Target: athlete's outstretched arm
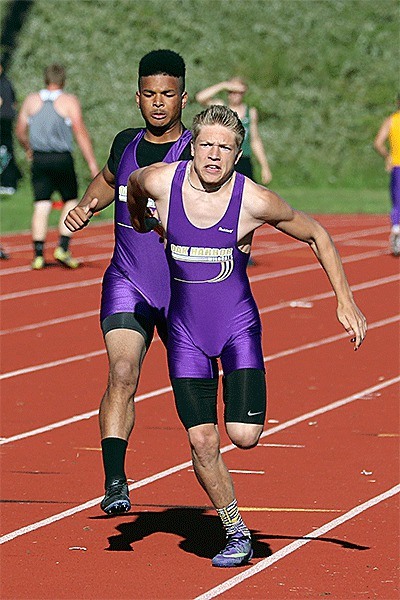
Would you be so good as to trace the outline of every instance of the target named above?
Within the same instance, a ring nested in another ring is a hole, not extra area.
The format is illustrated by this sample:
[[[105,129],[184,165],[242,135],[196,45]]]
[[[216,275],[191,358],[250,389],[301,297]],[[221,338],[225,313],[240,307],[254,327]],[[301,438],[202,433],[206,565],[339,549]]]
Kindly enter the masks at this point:
[[[366,335],[367,325],[366,318],[356,304],[349,284],[346,277],[340,256],[328,232],[315,220],[301,212],[293,211],[293,219],[282,221],[276,224],[277,229],[309,244],[328,277],[337,299],[337,318],[347,332],[353,336],[351,340],[354,344],[354,350],[358,349]]]
[[[255,193],[252,197],[252,204],[248,203],[252,215],[294,238],[309,244],[314,253],[327,275],[337,299],[337,318],[348,333],[352,336],[351,340],[354,344],[354,349],[357,350],[365,337],[367,329],[367,323],[363,314],[356,304],[349,284],[346,277],[340,256],[328,232],[320,223],[308,215],[294,209],[276,194],[257,185],[257,190],[253,187]]]

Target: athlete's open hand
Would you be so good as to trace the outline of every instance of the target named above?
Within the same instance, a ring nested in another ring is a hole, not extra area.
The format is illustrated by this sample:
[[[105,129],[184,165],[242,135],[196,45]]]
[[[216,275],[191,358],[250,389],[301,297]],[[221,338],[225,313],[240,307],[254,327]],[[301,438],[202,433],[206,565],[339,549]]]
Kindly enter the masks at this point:
[[[78,205],[71,210],[67,215],[64,221],[66,227],[71,231],[76,231],[81,229],[88,225],[89,222],[94,213],[99,201],[97,198],[93,198],[90,203],[84,206],[80,206]]]
[[[348,334],[352,336],[350,341],[354,344],[354,350],[356,351],[360,346],[366,336],[367,328],[367,323],[366,318],[354,302],[352,302],[345,306],[338,306],[337,311],[337,316],[339,321],[344,327]]]

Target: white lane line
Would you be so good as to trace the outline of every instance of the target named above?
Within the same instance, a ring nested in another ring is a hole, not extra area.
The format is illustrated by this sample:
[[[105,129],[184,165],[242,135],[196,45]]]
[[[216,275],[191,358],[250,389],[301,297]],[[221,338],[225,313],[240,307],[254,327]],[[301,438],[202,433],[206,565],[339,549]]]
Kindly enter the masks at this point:
[[[89,318],[95,316],[99,317],[99,309],[95,310],[79,313],[74,314],[52,319],[45,321],[34,323],[8,329],[0,330],[0,335],[14,334],[14,333],[32,330],[36,330],[40,328],[63,323],[68,323],[74,320]]]
[[[283,244],[277,244],[269,245],[267,241],[265,249],[256,246],[252,252],[255,255],[265,255],[282,252],[289,250],[298,250],[304,247],[300,241]],[[356,232],[348,232],[331,236],[336,243],[347,240],[353,240],[359,237],[364,237],[387,232],[387,227],[376,227],[371,229],[363,230]],[[79,240],[79,244],[86,245],[96,243],[98,249],[99,242],[106,241],[113,243],[113,233],[108,236],[104,235],[91,238],[86,238],[83,240]],[[30,264],[17,267],[5,268],[0,271],[0,276],[11,275],[31,271]],[[91,256],[80,256],[76,258],[80,261],[78,262],[89,263],[97,260],[101,260],[111,258],[111,251],[106,254]],[[31,245],[26,245],[13,248],[10,248],[10,252],[26,251],[31,249]],[[279,231],[274,229],[273,231],[287,237]],[[265,242],[260,243],[263,246]],[[125,226],[130,228],[132,226]]]
[[[69,321],[87,318],[99,315],[99,309],[91,311],[64,316],[46,321],[30,324],[3,330],[0,330],[0,336],[3,335],[26,331],[57,324],[64,323]],[[284,302],[280,302],[275,305],[259,308],[260,314],[272,312],[291,307],[292,303],[300,303],[309,302],[326,299],[334,296],[333,291],[330,291],[310,296],[292,299]],[[360,283],[350,286],[353,292],[363,290],[398,281],[400,278],[400,274],[394,275]]]
[[[95,278],[82,281],[71,282],[71,283],[29,289],[11,293],[0,295],[0,301],[11,300],[23,297],[53,292],[63,291],[67,289],[91,286],[102,282],[102,278]],[[250,284],[267,279],[272,279],[319,269],[322,269],[321,265],[316,260],[315,262],[297,267],[289,268],[267,273],[262,273],[258,275],[249,277]],[[343,263],[348,263],[380,257],[388,253],[381,251],[371,251],[373,252],[361,253],[341,258]]]
[[[251,283],[256,283],[256,282],[274,278],[317,270],[322,268],[319,262],[315,262],[297,267],[293,267],[270,273],[262,273],[258,275],[251,276],[249,279]],[[380,257],[388,253],[385,251],[370,251],[372,252],[361,253],[341,258],[343,264],[355,262],[372,258]]]
[[[242,474],[248,474],[265,475],[265,471],[246,470],[240,469],[228,469],[229,473]],[[188,472],[194,472],[194,469],[188,469]]]
[[[298,424],[307,420],[312,416],[320,415],[331,411],[363,398],[367,395],[390,386],[400,381],[400,376],[399,376],[365,389],[359,392],[315,410],[299,416],[270,429],[264,432],[261,437],[263,438]],[[0,537],[0,544],[10,541],[20,536],[68,517],[97,505],[102,500],[101,496],[87,502],[32,524],[26,526],[11,532]],[[187,461],[179,464],[129,485],[130,490],[138,489],[168,476],[189,468],[193,465],[191,461]],[[221,448],[221,453],[225,453],[237,447],[231,444]]]
[[[267,255],[292,250],[297,250],[305,247],[304,244],[298,241],[284,244],[280,244],[276,242],[269,243],[268,241],[261,241],[258,245],[256,240],[254,246],[254,250],[252,247],[252,256],[258,256]],[[338,234],[331,236],[335,243],[339,243],[343,242],[345,244],[350,241],[357,241],[357,238],[363,238],[369,236],[388,232],[388,227],[377,227],[373,229],[356,232],[347,232],[342,234]],[[387,254],[388,243],[387,242],[379,242],[380,244],[384,244],[384,246],[379,246],[385,248]],[[364,241],[360,240],[358,244],[368,244],[369,242],[365,240]]]
[[[107,350],[103,349],[101,350],[95,351],[83,354],[73,356],[41,364],[20,369],[6,373],[0,375],[0,380],[3,380],[22,375],[36,372],[42,370],[59,366],[82,360],[86,360],[105,354]]]
[[[64,291],[70,289],[74,289],[86,287],[99,284],[102,282],[102,278],[96,278],[90,280],[76,281],[64,284],[54,285],[38,288],[34,288],[17,292],[0,295],[0,301],[10,300],[24,297],[28,296],[39,295],[46,293]]]
[[[98,409],[80,415],[76,415],[65,420],[44,426],[37,429],[19,434],[6,438],[0,438],[0,446],[12,442],[27,438],[42,433],[89,418],[98,414]],[[263,357],[264,362],[267,363],[277,359],[293,355],[294,354],[343,339],[348,338],[348,333],[343,333],[335,336],[331,336],[317,341],[299,346],[295,348],[291,348],[274,354]],[[172,391],[172,386],[167,386],[136,397],[135,402],[152,397],[158,396],[168,392]],[[370,324],[369,329],[371,330],[400,321],[400,314],[395,316]],[[36,370],[45,369],[48,365],[39,365]],[[80,357],[71,357],[70,363],[74,360],[81,360]],[[97,354],[106,353],[104,350]]]
[[[97,235],[91,237],[79,238],[79,240],[74,236],[74,247],[79,246],[93,246],[98,248],[102,242],[111,243],[115,243],[112,230],[109,234],[105,233]],[[19,252],[32,251],[32,241],[25,244],[21,244],[13,246],[8,244],[8,249],[13,255]]]
[[[95,410],[80,414],[49,425],[40,427],[36,429],[6,438],[0,438],[0,445],[2,445],[28,438],[37,435],[68,425],[79,422],[83,420],[89,419],[97,415],[100,410],[96,409]],[[143,400],[161,395],[172,391],[172,386],[168,386],[150,392],[139,395],[135,398],[135,403],[139,402]]]
[[[295,444],[276,444],[268,443],[266,444],[259,444],[259,446],[265,447],[284,448],[305,448],[305,445]]]
[[[101,260],[110,260],[111,256],[110,250],[109,252],[97,255],[81,256],[76,257],[74,254],[74,256],[81,264],[85,263],[89,263]],[[7,269],[2,269],[0,272],[0,276],[18,274],[26,272],[32,272],[30,265],[26,265],[18,267],[14,267]]]
[[[194,600],[210,600],[218,596],[249,578],[261,572],[280,560],[297,550],[306,544],[322,536],[346,522],[356,517],[363,512],[392,497],[400,492],[400,484],[395,486],[380,494],[353,508],[344,514],[303,536],[299,539],[289,544],[269,557],[262,560],[255,565],[249,568],[219,585],[196,597]]]
[[[5,239],[16,238],[20,244],[21,237],[26,236],[29,242],[31,239],[31,230],[23,230],[19,231],[9,232],[2,234],[2,238]],[[113,236],[113,222],[112,218],[107,220],[99,220],[101,221],[96,220],[91,222],[90,227],[92,229],[100,229],[110,227],[110,235]],[[50,233],[52,231],[57,233],[57,227],[48,228]],[[83,234],[82,239],[87,239]]]
[[[321,293],[310,296],[302,297],[289,300],[265,307],[259,308],[259,313],[263,314],[291,307],[291,303],[304,303],[322,300],[327,298],[334,297],[334,293],[331,289],[331,291]],[[396,282],[400,280],[400,274],[394,275],[357,284],[350,286],[353,292],[365,290],[374,287]]]

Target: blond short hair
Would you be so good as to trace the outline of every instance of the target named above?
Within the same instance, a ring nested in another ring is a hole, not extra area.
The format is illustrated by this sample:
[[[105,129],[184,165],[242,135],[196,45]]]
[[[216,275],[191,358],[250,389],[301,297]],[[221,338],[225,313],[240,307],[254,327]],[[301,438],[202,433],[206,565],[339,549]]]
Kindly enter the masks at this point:
[[[236,112],[225,106],[221,105],[212,105],[194,117],[192,128],[193,142],[195,142],[203,126],[216,125],[224,126],[235,134],[235,139],[238,150],[241,148],[245,135],[245,130]]]

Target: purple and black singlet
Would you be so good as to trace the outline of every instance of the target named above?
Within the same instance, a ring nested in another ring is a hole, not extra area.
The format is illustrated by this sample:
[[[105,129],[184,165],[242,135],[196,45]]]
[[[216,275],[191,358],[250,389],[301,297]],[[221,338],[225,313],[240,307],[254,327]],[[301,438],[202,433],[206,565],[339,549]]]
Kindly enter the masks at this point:
[[[249,256],[238,249],[237,244],[238,224],[245,177],[237,172],[229,204],[222,218],[210,228],[196,228],[189,220],[185,212],[182,195],[182,188],[188,163],[184,160],[178,164],[172,183],[168,216],[166,253],[171,275],[171,299],[168,317],[168,359],[171,378],[212,378],[216,376],[216,358],[220,357],[225,376],[238,369],[264,369],[261,341],[261,321],[250,287],[246,271]]]
[[[141,129],[125,147],[117,168],[115,183],[115,245],[111,262],[105,273],[103,281],[100,321],[118,313],[134,313],[153,322],[155,311],[158,318],[165,319],[170,297],[169,273],[163,246],[159,241],[159,237],[154,231],[144,235],[136,232],[131,225],[127,202],[127,182],[131,172],[143,166],[138,163],[137,154],[138,146],[145,134],[145,129]],[[182,156],[191,138],[191,131],[185,130],[180,138],[171,146],[166,155],[152,161],[162,160],[167,163],[175,162]]]

